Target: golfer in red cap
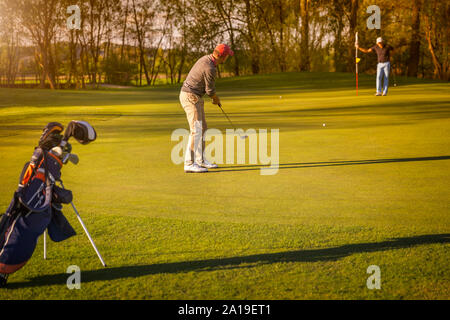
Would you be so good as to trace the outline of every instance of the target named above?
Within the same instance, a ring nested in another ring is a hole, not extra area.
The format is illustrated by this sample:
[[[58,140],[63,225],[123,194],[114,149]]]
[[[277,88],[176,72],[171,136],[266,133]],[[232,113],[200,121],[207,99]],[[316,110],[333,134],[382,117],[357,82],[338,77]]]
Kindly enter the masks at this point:
[[[186,114],[190,129],[190,134],[185,159],[184,171],[188,173],[202,173],[214,168],[218,168],[217,164],[213,164],[206,160],[203,153],[205,148],[204,138],[204,134],[207,129],[207,125],[205,117],[203,96],[206,94],[212,99],[212,103],[216,105],[220,104],[220,99],[216,94],[215,85],[216,71],[217,64],[223,64],[229,57],[235,54],[227,44],[219,44],[212,54],[206,55],[199,59],[192,68],[183,84],[180,94],[180,102]]]

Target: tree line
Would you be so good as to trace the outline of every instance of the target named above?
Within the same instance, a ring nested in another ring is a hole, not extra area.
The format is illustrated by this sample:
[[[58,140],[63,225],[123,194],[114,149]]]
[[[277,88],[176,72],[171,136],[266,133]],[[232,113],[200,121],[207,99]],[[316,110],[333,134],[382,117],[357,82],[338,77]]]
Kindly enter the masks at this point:
[[[359,32],[359,42],[362,47],[373,47],[376,37],[381,36],[394,47],[393,68],[397,75],[448,80],[450,72],[448,47],[449,39],[449,1],[442,0],[213,0],[0,0],[0,84],[10,86],[25,85],[55,88],[97,86],[103,83],[139,86],[181,82],[197,58],[210,52],[219,43],[228,43],[236,54],[226,65],[219,67],[219,75],[242,75],[294,71],[353,72],[355,67],[355,33]],[[381,29],[368,29],[366,20],[372,15],[365,10],[375,3],[381,10]],[[70,29],[66,23],[71,13],[66,9],[76,4],[80,10],[80,29]],[[360,63],[360,72],[375,73],[376,55],[365,55]]]

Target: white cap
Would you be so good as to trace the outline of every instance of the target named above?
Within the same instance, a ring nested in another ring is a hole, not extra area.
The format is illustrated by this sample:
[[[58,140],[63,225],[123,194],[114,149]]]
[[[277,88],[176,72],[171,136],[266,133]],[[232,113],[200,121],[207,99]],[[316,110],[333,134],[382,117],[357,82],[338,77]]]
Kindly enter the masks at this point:
[[[382,37],[378,37],[376,41],[376,43],[380,43],[384,41],[383,40]]]

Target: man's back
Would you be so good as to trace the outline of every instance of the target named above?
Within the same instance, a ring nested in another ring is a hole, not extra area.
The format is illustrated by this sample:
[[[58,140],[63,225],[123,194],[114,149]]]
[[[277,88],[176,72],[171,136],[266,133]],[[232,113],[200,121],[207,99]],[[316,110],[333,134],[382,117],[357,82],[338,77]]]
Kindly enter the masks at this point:
[[[215,87],[216,67],[214,61],[210,55],[206,55],[199,59],[194,65],[190,71],[186,79],[183,84],[182,91],[196,94],[202,97],[205,93],[211,96],[215,94]]]

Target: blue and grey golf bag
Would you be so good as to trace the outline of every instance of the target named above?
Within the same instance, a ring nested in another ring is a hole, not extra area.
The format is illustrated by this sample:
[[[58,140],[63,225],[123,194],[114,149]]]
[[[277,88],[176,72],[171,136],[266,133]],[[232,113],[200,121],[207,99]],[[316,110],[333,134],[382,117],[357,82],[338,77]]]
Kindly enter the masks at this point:
[[[58,187],[55,183],[60,180],[64,154],[70,153],[71,146],[66,140],[63,144],[63,137],[61,133],[64,127],[58,123],[50,123],[45,127],[37,148],[36,147],[30,162],[26,163],[22,171],[19,181],[19,185],[7,210],[0,220],[0,287],[5,285],[8,275],[15,272],[24,266],[31,257],[35,249],[39,237],[47,230],[51,240],[57,242],[62,241],[76,234],[74,230],[61,211],[63,203],[71,203],[73,194],[68,190]]]

